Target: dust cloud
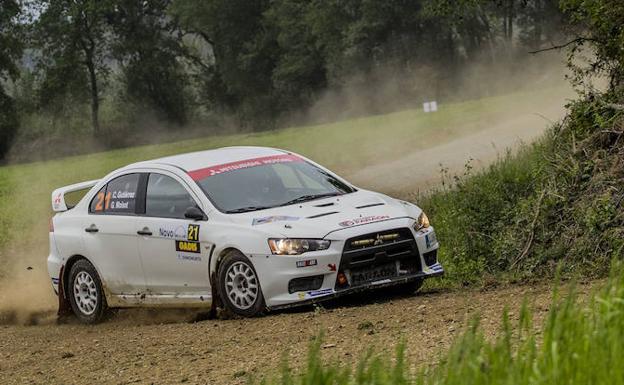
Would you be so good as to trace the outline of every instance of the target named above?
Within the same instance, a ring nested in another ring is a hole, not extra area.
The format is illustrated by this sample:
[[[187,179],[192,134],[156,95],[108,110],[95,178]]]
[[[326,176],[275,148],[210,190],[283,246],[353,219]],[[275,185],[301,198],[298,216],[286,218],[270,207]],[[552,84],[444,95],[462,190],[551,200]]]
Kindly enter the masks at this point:
[[[444,68],[419,67],[407,72],[388,66],[378,68],[365,75],[356,75],[340,88],[331,89],[323,93],[310,108],[290,116],[286,122],[293,125],[318,123],[422,107],[423,101],[438,100],[441,114],[449,103],[520,91],[529,95],[518,102],[511,100],[477,121],[466,122],[465,135],[462,127],[454,127],[453,138],[444,132],[434,136],[420,148],[401,156],[396,155],[394,148],[402,139],[384,136],[383,126],[379,127],[379,151],[394,155],[394,160],[381,163],[371,160],[370,164],[364,164],[357,170],[335,169],[359,186],[404,197],[417,188],[423,189],[440,182],[440,167],[447,167],[451,173],[460,171],[468,160],[472,159],[477,166],[485,166],[506,149],[532,140],[541,134],[546,127],[563,116],[565,100],[574,95],[564,78],[565,66],[559,53],[528,57],[510,68],[479,63],[464,68],[460,74],[446,74]],[[0,251],[0,324],[16,324],[27,325],[54,322],[57,304],[47,272],[46,259],[48,252],[48,217],[30,221],[20,234],[33,234],[26,240],[14,230],[10,231],[6,248]],[[22,195],[28,196],[30,185],[18,182],[13,188],[20,189],[14,196]],[[140,318],[151,319],[154,313],[141,310],[134,313]],[[47,205],[49,214],[50,201],[31,203],[39,206]],[[552,90],[535,97],[530,93],[541,90]],[[134,322],[138,319],[126,314],[122,319]],[[49,178],[36,172],[28,178]],[[180,314],[173,312],[167,315],[177,320]],[[355,144],[349,151],[358,151],[360,144]],[[41,206],[34,213],[46,212]],[[28,201],[24,200],[21,205],[28,206]],[[183,312],[183,318],[188,317],[188,312]]]

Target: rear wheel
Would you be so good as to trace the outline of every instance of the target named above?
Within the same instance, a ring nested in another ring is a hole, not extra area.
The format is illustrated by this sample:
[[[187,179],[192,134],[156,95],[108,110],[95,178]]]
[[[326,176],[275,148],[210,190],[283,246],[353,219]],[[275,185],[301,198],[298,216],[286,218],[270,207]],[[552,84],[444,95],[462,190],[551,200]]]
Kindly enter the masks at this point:
[[[72,310],[81,323],[92,324],[100,322],[104,317],[108,309],[105,297],[102,288],[101,281],[95,269],[91,263],[84,259],[76,262],[70,270],[67,294],[68,294]]]
[[[235,314],[246,317],[251,317],[260,315],[265,309],[265,304],[257,274],[250,261],[241,253],[237,251],[232,251],[225,256],[219,267],[219,291],[222,302],[227,309]]]

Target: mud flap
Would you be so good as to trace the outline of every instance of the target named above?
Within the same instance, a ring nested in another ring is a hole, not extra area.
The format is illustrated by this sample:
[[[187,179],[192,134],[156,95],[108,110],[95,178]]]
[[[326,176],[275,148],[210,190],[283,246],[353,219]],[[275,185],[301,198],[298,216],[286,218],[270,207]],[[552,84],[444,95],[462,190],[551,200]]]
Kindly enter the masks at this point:
[[[71,306],[69,300],[65,295],[65,288],[64,269],[63,265],[60,270],[59,277],[58,297],[58,301],[57,322],[62,323],[69,317],[72,315],[72,311]]]
[[[217,317],[217,313],[220,301],[219,293],[218,292],[216,283],[217,281],[216,273],[213,273],[211,277],[211,285],[212,301],[210,310],[209,315],[209,319],[214,319]]]

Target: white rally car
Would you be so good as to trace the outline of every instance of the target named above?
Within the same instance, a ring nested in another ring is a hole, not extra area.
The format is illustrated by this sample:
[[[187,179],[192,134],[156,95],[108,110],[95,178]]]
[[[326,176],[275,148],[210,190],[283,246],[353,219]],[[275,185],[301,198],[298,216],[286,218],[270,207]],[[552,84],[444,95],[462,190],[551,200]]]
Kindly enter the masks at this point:
[[[253,316],[267,310],[314,302],[360,290],[400,284],[407,290],[417,290],[424,278],[444,274],[437,260],[438,242],[426,216],[419,207],[381,194],[356,188],[323,167],[299,155],[278,149],[254,147],[231,147],[169,157],[133,164],[114,171],[102,179],[59,188],[52,193],[52,205],[57,214],[51,219],[48,267],[54,289],[59,297],[59,312],[72,310],[81,321],[89,323],[100,321],[109,308],[144,306],[205,307],[213,310],[220,305],[239,315]],[[90,189],[72,208],[68,203],[67,194]]]

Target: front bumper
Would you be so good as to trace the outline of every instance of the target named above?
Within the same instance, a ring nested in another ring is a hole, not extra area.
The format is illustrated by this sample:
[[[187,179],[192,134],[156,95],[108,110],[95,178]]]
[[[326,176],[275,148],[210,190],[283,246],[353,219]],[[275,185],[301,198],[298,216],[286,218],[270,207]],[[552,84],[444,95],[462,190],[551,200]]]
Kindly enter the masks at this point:
[[[390,286],[441,275],[445,272],[437,260],[437,251],[439,247],[433,227],[416,232],[412,228],[413,220],[402,218],[342,230],[333,234],[326,238],[332,241],[330,249],[322,251],[305,253],[298,256],[251,255],[251,260],[258,274],[266,304],[269,309],[278,309],[318,302],[361,291]],[[410,244],[413,251],[410,255],[403,255],[399,252],[390,252],[386,255],[375,255],[374,261],[364,265],[391,263],[396,255],[397,261],[411,265],[407,271],[398,270],[397,275],[364,282],[351,287],[351,280],[346,287],[337,285],[338,273],[346,273],[351,279],[350,272],[353,267],[353,260],[346,255],[345,245],[355,237],[376,233],[382,233],[400,229],[407,230],[413,238]],[[298,288],[291,282],[307,278],[315,278],[314,282],[319,283],[317,287],[305,289]]]
[[[313,304],[360,292],[372,290],[399,285],[405,283],[422,279],[443,275],[444,273],[442,266],[438,263],[431,268],[436,267],[436,269],[429,273],[421,272],[416,274],[388,279],[377,282],[373,282],[363,285],[338,291],[332,289],[320,290],[307,292],[308,299],[300,300],[296,302],[273,306],[266,306],[270,310],[277,310]]]

